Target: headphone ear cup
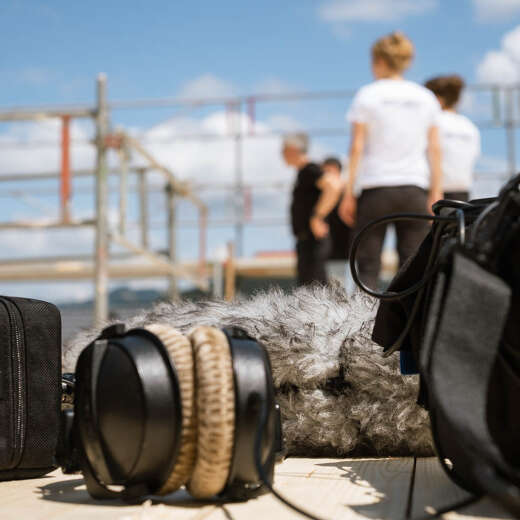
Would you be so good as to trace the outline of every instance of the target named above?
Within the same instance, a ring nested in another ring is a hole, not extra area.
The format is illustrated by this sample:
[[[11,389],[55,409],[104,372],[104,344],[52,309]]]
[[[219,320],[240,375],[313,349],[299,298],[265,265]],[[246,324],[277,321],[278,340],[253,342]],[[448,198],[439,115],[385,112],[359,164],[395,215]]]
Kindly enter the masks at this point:
[[[197,442],[197,425],[194,378],[194,363],[192,347],[189,339],[174,328],[165,324],[156,323],[144,327],[159,339],[167,350],[172,364],[178,376],[180,391],[182,411],[182,419],[179,451],[176,460],[169,476],[158,492],[162,496],[178,489],[188,481],[192,473],[196,458]]]
[[[188,491],[196,498],[208,498],[219,493],[225,488],[229,475],[233,451],[235,424],[235,393],[231,350],[226,335],[219,329],[206,326],[199,326],[190,332],[189,336],[192,345],[195,361],[195,380],[198,433],[197,438],[197,454],[191,478],[187,485]]]

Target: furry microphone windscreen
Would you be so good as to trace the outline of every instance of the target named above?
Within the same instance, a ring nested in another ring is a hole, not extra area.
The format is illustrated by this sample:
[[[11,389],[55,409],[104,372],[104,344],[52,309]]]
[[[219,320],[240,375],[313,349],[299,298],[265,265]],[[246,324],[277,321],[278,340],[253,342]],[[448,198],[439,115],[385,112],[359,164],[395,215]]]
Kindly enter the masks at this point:
[[[277,399],[281,407],[284,439],[289,454],[308,456],[408,456],[433,456],[433,446],[427,412],[416,404],[418,389],[418,376],[401,376],[397,356],[383,358],[379,347],[370,338],[378,302],[358,292],[349,297],[340,286],[313,286],[298,289],[288,295],[276,289],[261,293],[249,299],[228,302],[220,300],[195,302],[185,301],[162,303],[126,321],[127,328],[143,327],[156,323],[167,323],[184,333],[199,325],[218,327],[238,326],[264,344],[270,356]],[[80,333],[64,348],[63,370],[73,372],[79,352],[101,332],[99,328]]]

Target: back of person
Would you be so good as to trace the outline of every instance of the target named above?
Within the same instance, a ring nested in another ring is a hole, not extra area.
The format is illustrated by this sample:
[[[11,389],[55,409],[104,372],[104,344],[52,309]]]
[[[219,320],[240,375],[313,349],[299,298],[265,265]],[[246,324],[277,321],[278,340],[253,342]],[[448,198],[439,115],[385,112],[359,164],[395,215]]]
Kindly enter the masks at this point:
[[[319,199],[321,191],[316,184],[319,179],[322,175],[322,171],[319,165],[309,162],[299,169],[293,189],[292,199],[290,211],[293,234],[298,238],[302,239],[311,238],[310,221],[314,207]]]
[[[339,214],[348,225],[355,224],[355,234],[359,233],[368,223],[392,213],[426,213],[436,201],[442,198],[441,180],[442,176],[437,121],[441,108],[433,93],[421,86],[404,78],[403,74],[410,65],[414,55],[414,44],[404,34],[397,31],[380,38],[371,47],[371,64],[375,81],[364,87],[357,93],[346,116],[351,125],[351,140],[346,187]],[[379,225],[360,244],[357,257],[361,279],[370,287],[375,288],[378,283],[386,225]],[[419,222],[401,221],[395,224],[397,239],[396,244],[401,266],[414,252],[428,231],[428,224],[424,221]]]
[[[366,145],[360,166],[359,177],[359,187],[363,189],[386,186],[413,185],[426,189],[429,185],[429,169],[426,155],[428,130],[435,123],[440,110],[440,106],[434,95],[422,86],[404,79],[380,79],[360,89],[347,115],[348,121],[365,123],[367,128]]]
[[[473,171],[475,163],[480,153],[480,133],[476,126],[466,117],[456,112],[458,103],[465,85],[463,78],[457,75],[438,76],[429,80],[424,84],[437,98],[443,110],[438,119],[438,123],[442,156],[443,186],[446,198],[450,199],[467,200],[473,179]]]
[[[285,135],[283,142],[282,155],[286,164],[297,170],[297,176],[292,195],[291,212],[292,229],[296,240],[297,274],[297,285],[304,285],[310,283],[327,283],[327,274],[325,264],[329,256],[330,245],[329,228],[326,219],[337,203],[341,192],[341,186],[322,171],[318,165],[310,161],[307,154],[309,145],[308,135],[301,133]]]
[[[339,210],[341,203],[341,197],[333,210],[328,214],[327,221],[332,245],[330,253],[329,260],[334,262],[337,261],[341,262],[343,266],[348,258],[352,236],[352,230],[341,218],[339,214]],[[321,167],[325,175],[329,176],[336,183],[340,192],[344,190],[344,182],[341,177],[342,171],[342,164],[340,159],[336,157],[328,157],[323,162]],[[343,283],[344,280],[345,270],[343,267],[341,277]],[[338,267],[338,272],[342,270]]]
[[[442,153],[443,183],[445,192],[467,191],[472,184],[474,165],[480,153],[480,134],[478,128],[466,117],[455,112],[443,111],[439,117],[439,128]]]

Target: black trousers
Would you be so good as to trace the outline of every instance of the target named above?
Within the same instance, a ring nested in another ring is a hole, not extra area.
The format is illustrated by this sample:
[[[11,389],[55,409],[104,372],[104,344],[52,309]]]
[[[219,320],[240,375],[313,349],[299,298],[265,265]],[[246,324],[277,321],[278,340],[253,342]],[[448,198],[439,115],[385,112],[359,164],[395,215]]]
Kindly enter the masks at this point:
[[[314,282],[327,283],[327,279],[325,263],[330,254],[331,248],[331,242],[329,237],[319,240],[310,235],[297,239],[296,243],[297,263],[297,282],[298,286],[309,284]]]
[[[469,192],[467,191],[449,191],[444,193],[444,199],[452,200],[456,200],[466,202],[469,200]]]
[[[375,219],[395,213],[408,212],[424,214],[427,212],[427,191],[416,186],[398,186],[396,187],[383,187],[363,190],[357,202],[357,212],[355,234],[359,232],[364,226]],[[359,246],[356,258],[361,279],[369,287],[375,289],[378,282],[381,264],[381,254],[387,225],[382,225],[371,229],[363,238]],[[428,232],[429,226],[428,221],[401,221],[394,224],[396,230],[399,261],[401,265],[413,254]]]

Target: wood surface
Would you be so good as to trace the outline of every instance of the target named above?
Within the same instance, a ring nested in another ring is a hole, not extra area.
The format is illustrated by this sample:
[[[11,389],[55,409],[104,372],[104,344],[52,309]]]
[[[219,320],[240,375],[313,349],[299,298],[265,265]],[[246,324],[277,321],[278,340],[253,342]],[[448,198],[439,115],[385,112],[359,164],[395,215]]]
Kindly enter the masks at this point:
[[[346,520],[351,519],[385,519],[394,520],[419,517],[432,510],[464,498],[468,495],[452,483],[444,473],[436,459],[417,459],[414,472],[414,458],[390,459],[318,459],[290,458],[277,466],[275,486],[279,492],[302,507],[324,519]],[[44,478],[0,483],[0,519],[5,520],[66,520],[103,519],[124,520],[261,520],[296,519],[304,518],[288,509],[270,494],[242,503],[196,502],[183,490],[166,497],[153,497],[136,506],[117,501],[96,501],[90,498],[79,475],[64,475],[58,470]],[[504,510],[485,500],[457,513],[449,513],[443,518],[469,520],[477,519],[512,518]]]

